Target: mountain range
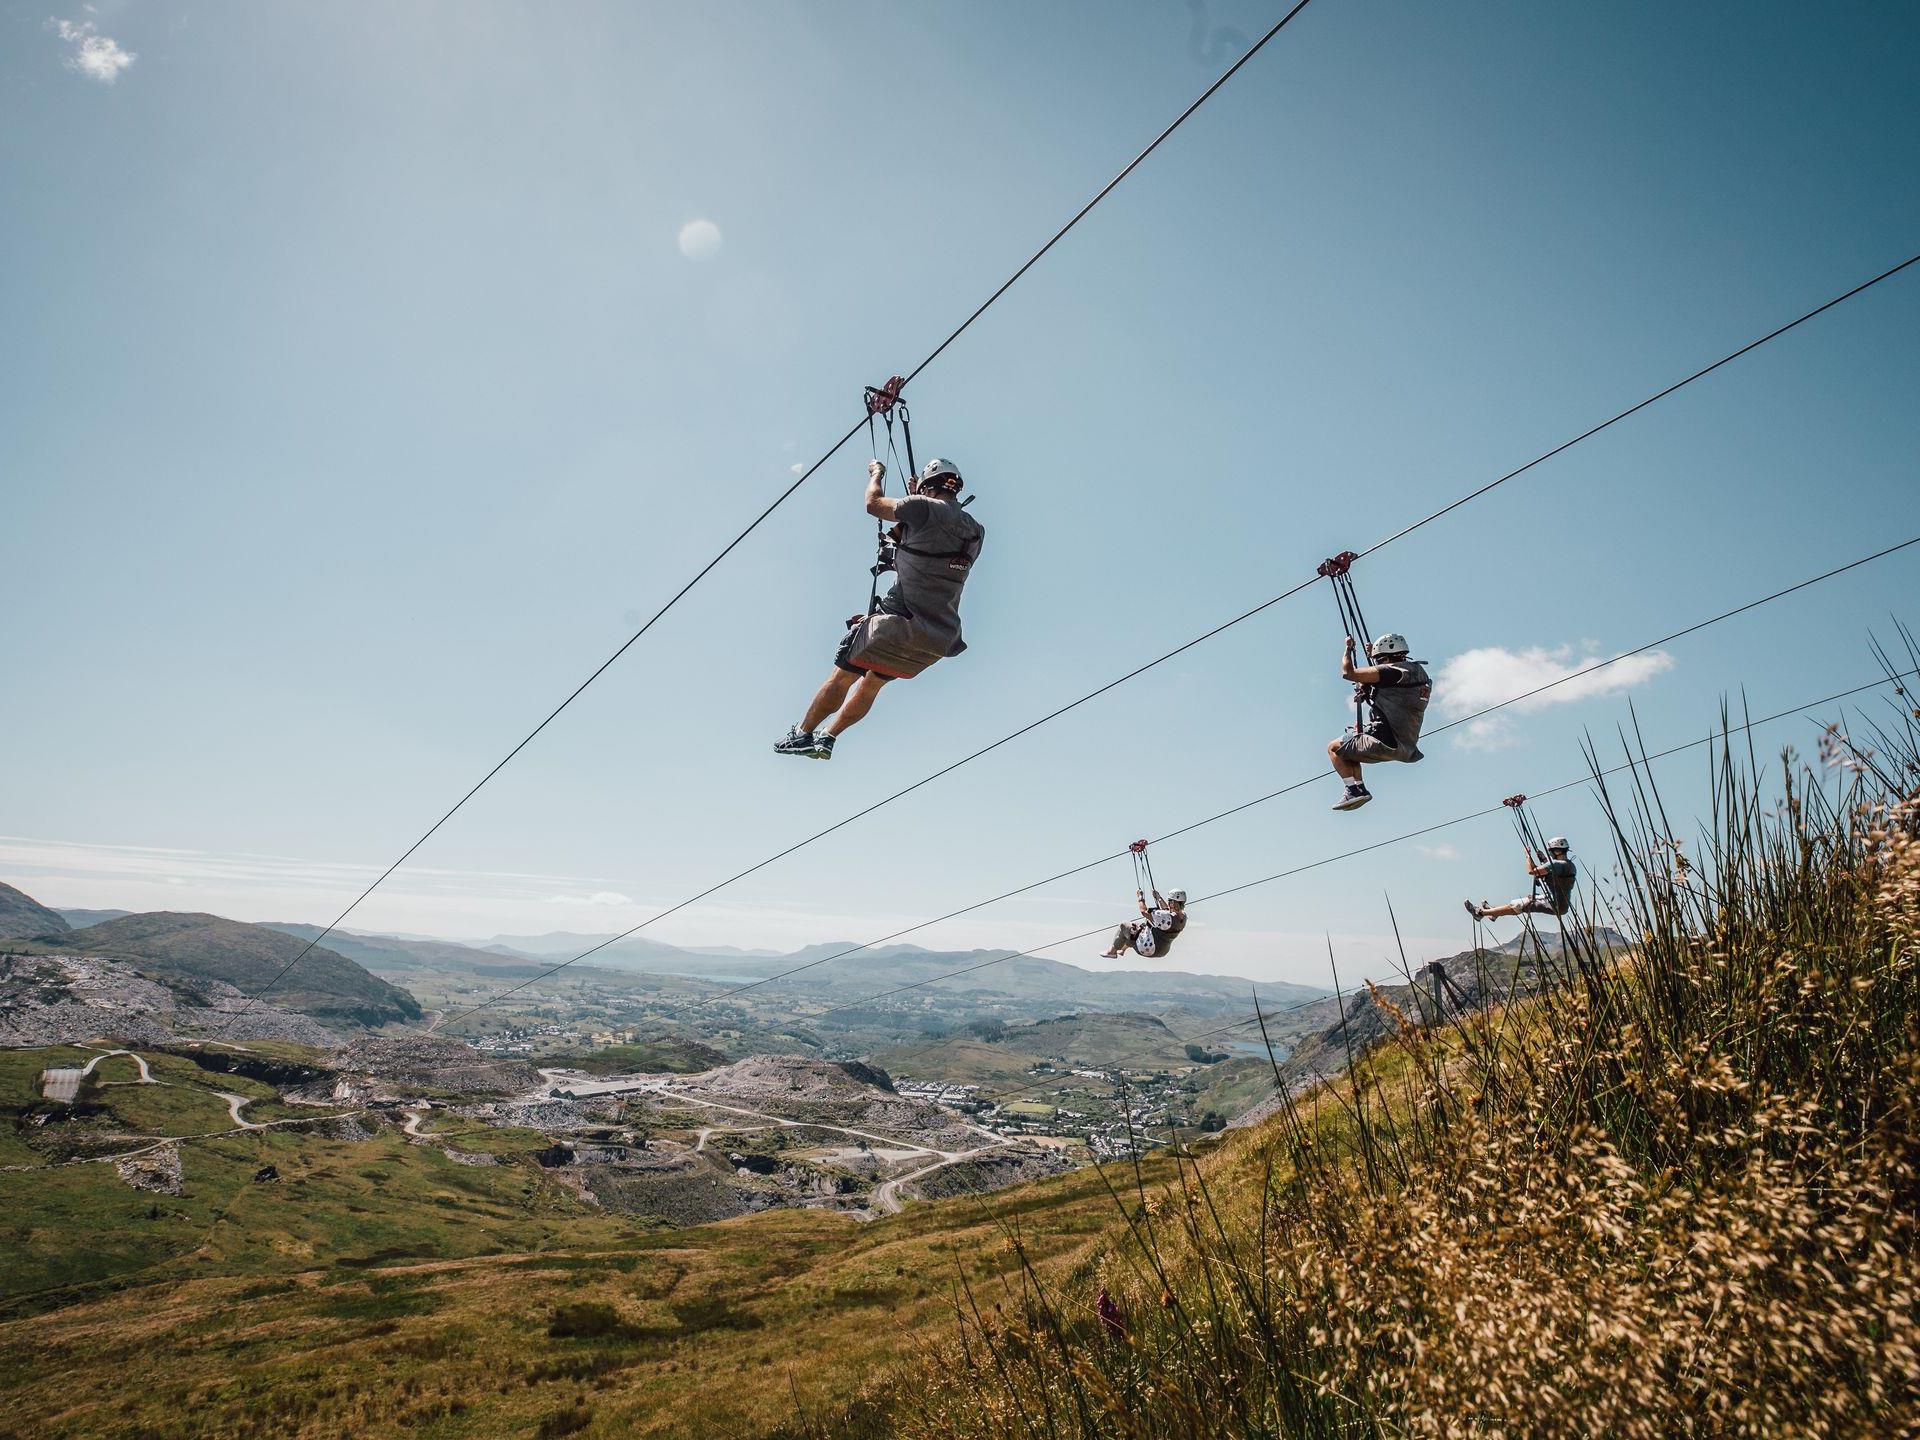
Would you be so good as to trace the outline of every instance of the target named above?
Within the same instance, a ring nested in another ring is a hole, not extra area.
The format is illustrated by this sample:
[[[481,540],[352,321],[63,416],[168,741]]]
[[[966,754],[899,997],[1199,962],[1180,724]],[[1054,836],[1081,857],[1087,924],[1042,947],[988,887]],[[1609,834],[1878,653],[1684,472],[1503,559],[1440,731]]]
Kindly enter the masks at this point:
[[[768,998],[784,993],[839,1005],[902,987],[915,987],[886,1002],[892,1012],[978,1002],[1017,1009],[1211,1013],[1244,1010],[1251,990],[1247,979],[1170,970],[1097,970],[1002,949],[943,951],[899,943],[858,950],[854,941],[825,941],[787,953],[727,946],[681,947],[648,938],[559,931],[535,935],[499,935],[473,942],[335,929],[275,988],[276,1003],[318,1019],[376,1025],[416,1018],[420,1007],[402,986],[422,972],[451,970],[517,980],[605,943],[583,966],[732,985],[781,979],[756,993]],[[300,921],[251,925],[210,915],[138,914],[109,910],[52,911],[13,887],[0,886],[0,937],[40,938],[119,954],[180,976],[220,979],[251,993],[322,933],[322,927]],[[1325,994],[1318,988],[1277,982],[1260,985],[1262,1001],[1283,1007]],[[848,1010],[847,1023],[856,1023],[861,1012]]]
[[[62,952],[97,955],[126,962],[176,987],[219,981],[250,995],[273,986],[272,1005],[330,1024],[375,1028],[392,1022],[411,1023],[421,1017],[421,1007],[410,993],[325,945],[306,948],[301,939],[272,928],[201,913],[125,913],[81,927],[12,886],[0,882],[0,937],[27,953]]]

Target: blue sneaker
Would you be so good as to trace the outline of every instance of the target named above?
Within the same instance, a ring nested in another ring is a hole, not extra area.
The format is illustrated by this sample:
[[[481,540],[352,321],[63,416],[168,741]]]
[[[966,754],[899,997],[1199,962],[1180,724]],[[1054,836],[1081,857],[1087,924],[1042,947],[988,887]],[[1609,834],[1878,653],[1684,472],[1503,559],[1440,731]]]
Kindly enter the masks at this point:
[[[832,758],[836,736],[822,732],[814,737],[813,746],[807,753],[813,758],[820,760],[828,760]]]
[[[777,742],[773,748],[777,754],[812,757],[816,752],[816,737],[810,732],[804,732],[793,726],[782,741]]]

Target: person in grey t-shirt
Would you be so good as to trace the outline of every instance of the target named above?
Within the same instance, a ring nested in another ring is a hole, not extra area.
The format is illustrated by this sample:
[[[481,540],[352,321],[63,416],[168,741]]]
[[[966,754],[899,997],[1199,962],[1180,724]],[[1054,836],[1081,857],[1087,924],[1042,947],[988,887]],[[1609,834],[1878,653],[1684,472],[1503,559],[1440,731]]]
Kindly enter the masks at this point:
[[[1527,872],[1535,881],[1533,894],[1499,905],[1483,900],[1477,906],[1471,901],[1464,902],[1468,913],[1478,921],[1529,914],[1564,916],[1570,910],[1577,877],[1577,868],[1570,856],[1570,842],[1562,837],[1553,837],[1546,841],[1547,856],[1542,860],[1529,851],[1527,857]]]
[[[1333,768],[1345,785],[1343,797],[1332,808],[1341,811],[1357,810],[1372,798],[1362,778],[1362,765],[1386,762],[1414,763],[1424,757],[1417,744],[1432,691],[1431,679],[1421,663],[1410,659],[1408,641],[1397,632],[1387,632],[1369,644],[1369,665],[1356,665],[1356,642],[1347,636],[1340,674],[1355,685],[1356,697],[1372,708],[1371,722],[1327,746]]]
[[[912,678],[940,659],[964,651],[959,614],[960,597],[984,542],[984,527],[963,509],[958,497],[964,481],[951,460],[932,459],[909,484],[910,494],[899,499],[882,493],[886,467],[877,459],[870,461],[864,508],[881,521],[892,521],[894,585],[872,614],[853,617],[836,653],[833,672],[816,693],[801,720],[774,748],[776,753],[829,759],[838,735],[867,715],[881,688],[892,679]]]

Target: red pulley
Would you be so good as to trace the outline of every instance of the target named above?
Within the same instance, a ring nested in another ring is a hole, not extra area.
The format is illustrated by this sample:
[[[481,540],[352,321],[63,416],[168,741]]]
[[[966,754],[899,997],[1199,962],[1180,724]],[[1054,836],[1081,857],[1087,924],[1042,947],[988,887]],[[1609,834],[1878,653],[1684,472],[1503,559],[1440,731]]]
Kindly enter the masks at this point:
[[[1525,794],[1517,794],[1504,799],[1501,803],[1508,808],[1517,809],[1523,805],[1527,798]]]
[[[1343,551],[1338,554],[1322,562],[1317,568],[1317,574],[1322,577],[1331,578],[1340,578],[1346,576],[1352,564],[1360,557],[1356,552]]]
[[[889,378],[883,387],[865,387],[866,404],[869,415],[887,415],[902,398],[902,392],[906,381],[904,377],[896,375]]]
[[[1130,851],[1135,854],[1144,854],[1148,847],[1149,842],[1145,839],[1140,839],[1131,843],[1129,847]]]

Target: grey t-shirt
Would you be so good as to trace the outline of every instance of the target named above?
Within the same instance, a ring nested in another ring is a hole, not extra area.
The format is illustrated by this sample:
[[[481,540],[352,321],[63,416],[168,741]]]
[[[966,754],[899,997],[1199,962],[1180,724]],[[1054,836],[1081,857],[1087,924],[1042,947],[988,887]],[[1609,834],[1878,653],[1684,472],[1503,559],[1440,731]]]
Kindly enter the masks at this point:
[[[947,644],[949,654],[959,648],[961,629],[958,605],[965,583],[984,543],[984,527],[954,501],[914,495],[901,502],[896,513],[902,531],[895,557],[896,580],[883,608],[910,617],[929,639]]]
[[[1549,895],[1557,907],[1563,911],[1570,905],[1577,878],[1576,864],[1570,859],[1549,857],[1545,866],[1546,874],[1540,878]]]
[[[1379,682],[1371,687],[1370,699],[1377,723],[1386,726],[1387,736],[1400,750],[1411,753],[1417,752],[1422,725],[1431,695],[1431,680],[1421,663],[1410,660],[1378,665]]]

